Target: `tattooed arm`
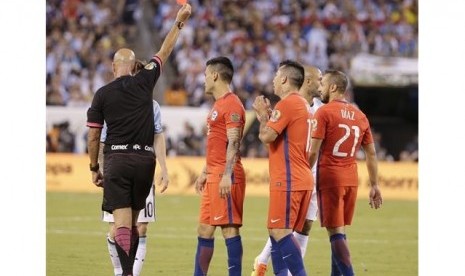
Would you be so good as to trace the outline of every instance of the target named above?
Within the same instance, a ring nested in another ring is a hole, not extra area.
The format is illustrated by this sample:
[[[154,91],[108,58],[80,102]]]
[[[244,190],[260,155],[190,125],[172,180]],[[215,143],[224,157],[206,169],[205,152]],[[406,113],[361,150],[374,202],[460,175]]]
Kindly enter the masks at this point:
[[[236,162],[239,152],[241,137],[241,128],[231,128],[227,129],[227,133],[228,143],[226,157],[226,163],[225,170],[222,177],[219,187],[220,197],[228,197],[231,191],[231,186],[232,182],[231,178],[233,171],[234,166]]]

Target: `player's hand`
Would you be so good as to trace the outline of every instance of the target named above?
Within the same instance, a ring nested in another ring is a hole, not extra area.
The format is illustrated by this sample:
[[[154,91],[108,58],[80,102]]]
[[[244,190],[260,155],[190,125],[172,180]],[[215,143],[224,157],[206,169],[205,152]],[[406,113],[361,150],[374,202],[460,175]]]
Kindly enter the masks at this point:
[[[165,170],[166,171],[162,171],[160,176],[160,180],[158,184],[158,186],[162,186],[161,187],[160,193],[163,193],[168,187],[169,183],[169,179],[168,172]]]
[[[221,198],[226,198],[230,196],[231,190],[231,186],[232,182],[231,180],[231,176],[223,176],[220,183],[219,184],[219,193]]]
[[[261,96],[257,96],[254,101],[253,106],[252,106],[255,111],[258,118],[260,120],[263,118],[268,117],[268,112],[271,108],[270,109],[271,105],[268,99],[264,98],[264,97],[262,94]]]
[[[200,176],[196,179],[195,184],[194,182],[196,192],[197,194],[201,194],[203,191],[205,187],[206,181],[206,177],[205,173],[202,172]]]
[[[103,176],[99,169],[97,172],[92,172],[92,182],[98,187],[103,187]]]
[[[383,201],[382,198],[381,193],[379,189],[378,185],[373,185],[370,190],[369,197],[370,200],[369,205],[373,208],[377,209],[381,207]]]
[[[183,22],[184,22],[190,17],[191,13],[191,8],[190,4],[187,3],[181,7],[178,12],[176,17],[176,21]]]

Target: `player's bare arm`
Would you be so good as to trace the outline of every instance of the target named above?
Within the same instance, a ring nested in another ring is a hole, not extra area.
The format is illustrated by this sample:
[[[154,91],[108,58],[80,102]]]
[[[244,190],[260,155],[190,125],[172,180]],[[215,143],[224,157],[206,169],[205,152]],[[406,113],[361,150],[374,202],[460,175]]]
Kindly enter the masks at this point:
[[[97,167],[98,163],[98,158],[100,142],[101,128],[98,128],[90,127],[88,133],[88,149],[90,160],[90,167]],[[103,177],[99,168],[97,171],[92,171],[92,181],[96,186],[101,187],[103,186]]]
[[[198,194],[201,194],[203,191],[205,187],[207,176],[206,165],[202,170],[202,171],[199,176],[195,181],[194,186],[195,184],[195,189]]]
[[[160,192],[163,193],[168,187],[169,183],[169,179],[168,172],[166,164],[166,148],[165,137],[163,133],[159,133],[154,135],[154,149],[157,161],[160,166],[160,180],[158,184],[161,188]]]
[[[323,139],[312,138],[311,141],[311,143],[309,155],[309,159],[310,167],[312,168],[316,162],[320,149]]]
[[[362,145],[364,151],[366,156],[366,164],[369,176],[370,184],[371,186],[369,196],[370,201],[369,203],[371,207],[377,209],[381,207],[382,203],[382,197],[381,192],[379,188],[378,181],[378,167],[377,160],[376,151],[374,143],[371,143],[366,145]]]
[[[164,62],[166,61],[168,57],[171,53],[179,36],[181,30],[185,21],[190,17],[191,13],[191,6],[188,4],[184,4],[180,9],[177,14],[175,23],[170,30],[165,38],[159,52],[155,54]]]
[[[227,133],[228,143],[226,155],[226,161],[225,170],[222,177],[221,181],[219,185],[219,192],[221,197],[226,197],[230,194],[231,190],[231,177],[233,170],[233,168],[237,158],[237,155],[240,154],[239,152],[241,137],[241,128],[228,128]]]

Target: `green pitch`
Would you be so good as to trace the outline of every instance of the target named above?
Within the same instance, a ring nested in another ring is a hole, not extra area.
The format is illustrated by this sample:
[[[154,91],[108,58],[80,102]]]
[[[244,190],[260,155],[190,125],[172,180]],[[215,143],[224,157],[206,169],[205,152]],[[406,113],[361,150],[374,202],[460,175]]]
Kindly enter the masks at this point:
[[[107,224],[101,222],[100,215],[101,194],[53,193],[47,192],[46,253],[47,276],[82,276],[107,276],[113,273],[106,245]],[[359,200],[353,224],[348,230],[347,234],[353,263],[356,275],[410,276],[418,275],[418,201],[386,201],[381,210],[370,209],[366,200]],[[196,233],[199,197],[195,196],[169,196],[156,194],[157,221],[149,225],[147,244],[147,254],[142,272],[143,275],[164,275],[179,276],[192,275],[197,239]],[[254,258],[261,250],[267,239],[266,220],[268,199],[264,197],[250,197],[245,199],[244,224],[241,230],[244,251],[243,260],[243,275],[250,275]],[[330,250],[326,231],[316,222],[310,234],[310,240],[305,258],[305,265],[309,275],[329,275],[330,259]],[[208,275],[219,276],[226,275],[227,260],[224,241],[218,228],[216,235],[215,249]],[[273,275],[270,263],[267,275]]]

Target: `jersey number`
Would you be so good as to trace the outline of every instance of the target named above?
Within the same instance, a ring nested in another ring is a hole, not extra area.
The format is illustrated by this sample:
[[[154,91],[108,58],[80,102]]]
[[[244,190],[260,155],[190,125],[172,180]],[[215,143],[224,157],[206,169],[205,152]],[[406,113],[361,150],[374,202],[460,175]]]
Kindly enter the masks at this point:
[[[145,214],[144,212],[145,217],[152,217],[153,215],[153,204],[152,202],[148,202],[146,205],[145,209],[144,210]]]
[[[306,150],[307,154],[310,150],[310,148],[311,136],[310,136],[312,128],[312,123],[310,119],[307,119],[308,127],[307,137],[306,148]]]
[[[345,157],[349,154],[348,153],[339,151],[339,148],[343,142],[347,140],[350,136],[351,132],[351,127],[354,131],[354,135],[353,144],[350,154],[350,157],[353,157],[355,152],[355,148],[358,142],[358,141],[360,134],[360,130],[358,126],[354,126],[350,127],[348,125],[344,124],[339,124],[338,126],[339,128],[343,128],[345,131],[345,135],[335,143],[333,150],[333,155],[336,156],[341,157]]]

